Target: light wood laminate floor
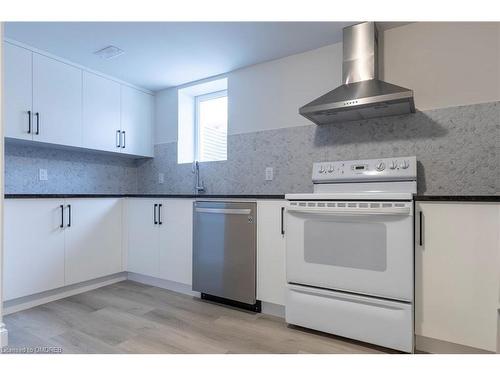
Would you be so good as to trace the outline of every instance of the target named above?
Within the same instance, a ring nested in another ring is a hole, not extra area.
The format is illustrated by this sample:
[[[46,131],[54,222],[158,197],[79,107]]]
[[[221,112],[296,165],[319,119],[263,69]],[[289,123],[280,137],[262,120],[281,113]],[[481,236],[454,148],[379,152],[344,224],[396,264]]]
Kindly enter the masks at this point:
[[[344,353],[389,353],[389,350],[326,334],[287,325],[283,319],[264,314],[251,313],[205,301],[166,290],[129,281],[119,283],[49,303],[27,310],[5,316],[4,320],[9,330],[9,347],[60,347],[64,353]]]

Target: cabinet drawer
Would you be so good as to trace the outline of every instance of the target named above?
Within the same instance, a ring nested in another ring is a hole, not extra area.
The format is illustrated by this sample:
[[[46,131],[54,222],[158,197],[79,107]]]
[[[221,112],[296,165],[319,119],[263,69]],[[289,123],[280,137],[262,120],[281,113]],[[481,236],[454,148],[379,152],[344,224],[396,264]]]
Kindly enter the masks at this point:
[[[411,304],[393,301],[376,299],[368,297],[295,285],[289,285],[287,290],[286,313],[286,319],[288,323],[355,339],[390,348],[407,352],[411,352],[413,347],[413,334],[412,309]]]

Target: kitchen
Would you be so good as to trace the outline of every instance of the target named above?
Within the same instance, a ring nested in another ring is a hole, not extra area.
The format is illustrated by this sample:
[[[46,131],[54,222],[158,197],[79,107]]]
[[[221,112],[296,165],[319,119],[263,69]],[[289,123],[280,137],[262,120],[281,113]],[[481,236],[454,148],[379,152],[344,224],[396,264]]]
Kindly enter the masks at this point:
[[[188,353],[211,354],[234,353],[418,353],[500,353],[500,171],[499,167],[500,105],[500,22],[353,22],[186,23],[164,22],[5,22],[2,39],[4,164],[4,195],[1,334],[4,352],[54,347],[65,353]],[[191,42],[204,63],[193,63],[183,44]],[[168,53],[157,46],[170,44]]]

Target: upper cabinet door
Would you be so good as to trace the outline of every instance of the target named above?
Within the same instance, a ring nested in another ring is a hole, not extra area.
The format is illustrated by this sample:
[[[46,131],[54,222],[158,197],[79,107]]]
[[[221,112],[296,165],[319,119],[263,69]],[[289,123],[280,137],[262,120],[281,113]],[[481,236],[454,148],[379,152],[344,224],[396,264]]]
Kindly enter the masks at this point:
[[[120,84],[113,81],[88,72],[83,71],[83,147],[90,149],[94,149],[115,152],[120,152],[121,150],[118,143],[121,126],[120,121]]]
[[[153,120],[153,96],[122,84],[121,89],[121,123],[122,137],[121,144],[123,153],[140,156],[153,156],[152,134]]]
[[[72,146],[82,146],[82,71],[77,68],[33,52],[33,88],[34,134],[33,139],[42,142]]]
[[[4,76],[5,130],[5,136],[13,138],[31,140],[32,138],[32,130],[30,114],[32,110],[32,52],[26,49],[4,42]]]

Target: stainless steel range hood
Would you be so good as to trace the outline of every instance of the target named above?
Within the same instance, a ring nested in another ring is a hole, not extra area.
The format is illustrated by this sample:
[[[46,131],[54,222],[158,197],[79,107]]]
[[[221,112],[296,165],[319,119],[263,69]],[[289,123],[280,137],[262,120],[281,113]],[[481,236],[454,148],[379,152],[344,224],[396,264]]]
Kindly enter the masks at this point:
[[[342,68],[344,84],[300,108],[299,113],[318,125],[396,115],[415,113],[415,108],[412,90],[385,82],[378,79],[378,37],[375,22],[366,22],[343,28],[343,64]]]

